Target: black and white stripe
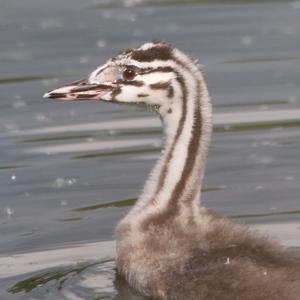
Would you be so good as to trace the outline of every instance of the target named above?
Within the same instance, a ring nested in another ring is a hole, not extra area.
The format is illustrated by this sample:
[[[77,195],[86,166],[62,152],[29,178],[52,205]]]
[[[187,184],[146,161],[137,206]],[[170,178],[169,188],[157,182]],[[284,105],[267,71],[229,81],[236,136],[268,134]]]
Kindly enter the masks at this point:
[[[155,73],[158,79],[165,73],[173,73],[175,79],[173,83],[159,80],[154,83],[150,84],[150,89],[154,91],[160,89],[167,90],[166,98],[172,98],[173,102],[167,114],[162,115],[166,137],[166,146],[162,156],[155,167],[137,204],[124,221],[135,219],[138,223],[142,222],[144,228],[152,224],[163,223],[170,217],[188,211],[192,211],[199,194],[204,168],[204,161],[210,141],[211,127],[211,112],[209,96],[200,70],[189,57],[166,44],[153,44],[149,43],[137,50],[133,50],[126,53],[126,60],[135,65],[144,74]]]

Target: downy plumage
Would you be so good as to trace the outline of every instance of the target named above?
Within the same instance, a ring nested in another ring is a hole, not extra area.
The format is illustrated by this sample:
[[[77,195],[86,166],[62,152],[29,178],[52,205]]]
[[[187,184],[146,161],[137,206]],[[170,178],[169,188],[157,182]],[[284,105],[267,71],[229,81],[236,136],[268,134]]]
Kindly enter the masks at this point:
[[[162,42],[145,43],[139,48],[128,50],[116,56],[90,74],[87,79],[59,88],[46,94],[48,98],[67,100],[81,100],[88,99],[130,104],[147,104],[155,110],[161,119],[164,131],[164,149],[146,183],[142,194],[135,205],[117,227],[117,272],[126,279],[132,287],[144,294],[162,299],[227,300],[300,300],[300,260],[298,256],[265,237],[249,231],[247,227],[234,223],[228,219],[212,213],[200,204],[200,192],[212,130],[211,105],[206,85],[199,65],[183,53],[170,45]]]

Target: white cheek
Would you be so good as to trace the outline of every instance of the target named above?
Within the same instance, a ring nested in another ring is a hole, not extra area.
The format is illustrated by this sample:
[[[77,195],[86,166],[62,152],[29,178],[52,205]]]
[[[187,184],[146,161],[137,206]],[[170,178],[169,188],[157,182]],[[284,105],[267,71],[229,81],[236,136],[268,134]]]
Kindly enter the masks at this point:
[[[121,89],[121,93],[116,96],[116,100],[120,101],[121,102],[126,102],[130,103],[131,102],[135,102],[140,101],[140,97],[139,99],[138,95],[144,93],[144,89],[142,87],[128,86],[122,86]]]
[[[149,97],[145,98],[144,97],[144,102],[150,104],[156,104],[161,106],[162,105],[167,102],[165,101],[166,95],[166,91],[160,90],[152,91],[154,90],[148,89],[148,91]]]
[[[137,87],[133,86],[123,86],[121,87],[122,91],[113,100],[120,101],[118,102],[133,103],[137,103],[141,102],[146,103],[151,105],[155,104],[162,105],[166,104],[165,105],[169,106],[168,99],[166,96],[168,91],[164,90],[154,90],[152,89],[148,86]],[[111,92],[102,97],[103,100],[110,101],[112,100],[112,93]]]

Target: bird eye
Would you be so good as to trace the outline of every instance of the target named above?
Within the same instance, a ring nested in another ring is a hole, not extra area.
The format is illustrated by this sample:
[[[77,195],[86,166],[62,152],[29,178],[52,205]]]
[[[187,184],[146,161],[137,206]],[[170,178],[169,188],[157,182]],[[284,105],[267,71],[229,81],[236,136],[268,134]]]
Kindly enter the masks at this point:
[[[136,75],[135,70],[132,68],[128,68],[130,67],[126,68],[123,72],[123,78],[126,80],[133,80]]]

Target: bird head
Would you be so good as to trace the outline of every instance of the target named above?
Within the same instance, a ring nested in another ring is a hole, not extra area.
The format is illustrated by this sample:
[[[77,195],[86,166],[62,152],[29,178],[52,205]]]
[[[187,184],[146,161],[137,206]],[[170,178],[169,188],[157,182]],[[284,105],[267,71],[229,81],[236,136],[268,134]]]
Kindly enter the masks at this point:
[[[79,100],[100,100],[104,101],[131,104],[145,104],[152,107],[158,112],[162,114],[170,110],[171,105],[179,98],[182,91],[180,85],[182,69],[187,68],[183,66],[191,64],[191,60],[171,45],[163,42],[147,43],[138,48],[129,49],[108,60],[105,64],[99,67],[90,74],[86,79],[70,84],[65,85],[49,92],[44,95],[45,98],[64,100],[68,101]]]

